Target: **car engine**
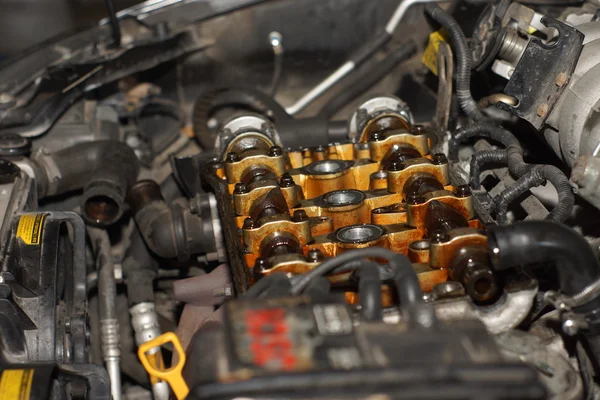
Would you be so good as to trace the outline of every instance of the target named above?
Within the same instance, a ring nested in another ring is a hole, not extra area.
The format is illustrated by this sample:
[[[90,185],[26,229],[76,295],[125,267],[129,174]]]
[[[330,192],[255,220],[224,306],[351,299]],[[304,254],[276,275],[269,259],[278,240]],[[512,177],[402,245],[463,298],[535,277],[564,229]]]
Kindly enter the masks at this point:
[[[150,0],[120,12],[107,0],[107,17],[88,30],[56,38],[0,65],[0,395],[0,400],[281,399],[598,399],[600,395],[600,7],[598,0],[530,1],[352,0]]]

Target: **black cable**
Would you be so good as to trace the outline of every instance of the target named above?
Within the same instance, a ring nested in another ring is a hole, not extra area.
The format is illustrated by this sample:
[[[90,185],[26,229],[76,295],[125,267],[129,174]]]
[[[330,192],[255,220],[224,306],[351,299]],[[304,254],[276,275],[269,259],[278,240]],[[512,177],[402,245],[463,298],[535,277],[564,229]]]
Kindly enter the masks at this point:
[[[290,287],[290,281],[286,274],[281,272],[277,272],[261,278],[241,296],[242,298],[251,299],[267,297],[271,294],[273,294],[268,292],[275,287],[278,295],[286,295],[289,287]]]
[[[542,185],[545,180],[539,173],[539,168],[534,168],[528,173],[527,173],[520,178],[511,186],[502,191],[494,200],[494,202],[496,209],[496,220],[499,224],[503,225],[507,223],[507,216],[508,206],[514,201],[530,189],[530,188]]]
[[[121,43],[121,32],[119,22],[116,14],[116,10],[114,5],[113,0],[105,0],[107,9],[109,15],[110,23],[112,28],[113,44],[116,47],[120,47]]]
[[[361,266],[358,270],[358,279],[359,277],[358,289],[359,299],[363,318],[367,321],[381,321],[383,314],[381,283],[378,265],[373,262],[368,261],[361,263]]]
[[[424,303],[418,277],[409,260],[406,256],[396,253],[384,248],[375,247],[352,250],[341,254],[333,258],[327,260],[312,270],[304,274],[293,278],[291,291],[292,295],[296,295],[302,292],[311,280],[317,277],[325,275],[342,266],[352,269],[360,268],[361,263],[361,259],[368,258],[387,259],[392,267],[394,274],[394,280],[400,301],[402,307],[408,307]]]
[[[492,163],[506,165],[508,162],[508,152],[504,149],[495,149],[491,150],[486,150],[474,153],[471,158],[470,167],[470,187],[475,190],[479,189],[480,183],[481,167],[486,164]]]
[[[577,358],[583,385],[584,387],[584,395],[585,400],[592,400],[594,397],[594,387],[592,374],[589,368],[585,351],[582,344],[579,341],[576,345],[576,358]]]
[[[387,75],[401,62],[406,60],[412,56],[416,50],[416,44],[412,41],[408,41],[391,50],[382,61],[375,61],[371,67],[366,70],[351,83],[339,93],[320,110],[318,117],[329,119],[335,115],[342,108],[363,94]]]
[[[470,82],[471,78],[471,68],[472,62],[471,55],[464,33],[454,18],[436,5],[432,3],[427,3],[425,7],[426,12],[437,22],[445,28],[450,38],[451,44],[454,51],[457,63],[456,76],[456,90],[459,103],[464,112],[471,118],[477,121],[483,119],[483,115],[481,111],[478,107],[471,94]]]
[[[525,163],[523,157],[523,150],[519,142],[513,134],[507,130],[491,123],[477,122],[458,129],[450,140],[449,147],[449,156],[451,160],[458,160],[458,148],[460,143],[474,137],[485,137],[500,143],[505,146],[508,153],[508,163],[509,169],[515,176],[520,177],[527,172],[532,166]]]
[[[502,144],[506,147],[508,168],[511,173],[520,178],[529,173],[524,179],[517,181],[519,186],[509,188],[504,193],[505,199],[499,198],[497,205],[502,214],[506,201],[515,199],[530,188],[539,185],[535,183],[547,180],[553,185],[558,194],[558,202],[555,208],[549,214],[548,219],[559,222],[565,221],[571,214],[574,204],[574,195],[569,181],[562,171],[552,165],[538,165],[524,163],[523,150],[519,142],[511,132],[499,126],[489,123],[478,122],[458,129],[450,140],[449,147],[449,155],[452,160],[458,160],[458,149],[461,142],[474,137],[486,137]],[[501,214],[501,218],[506,217]],[[535,168],[535,172],[531,171]]]

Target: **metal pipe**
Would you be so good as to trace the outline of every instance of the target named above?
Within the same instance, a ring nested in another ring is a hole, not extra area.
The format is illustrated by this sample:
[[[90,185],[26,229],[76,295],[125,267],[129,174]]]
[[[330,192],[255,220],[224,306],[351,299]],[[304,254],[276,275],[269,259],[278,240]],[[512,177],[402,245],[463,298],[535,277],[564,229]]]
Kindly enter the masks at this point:
[[[450,0],[405,0],[400,2],[394,13],[386,26],[385,30],[388,34],[392,35],[408,10],[412,6],[419,3],[425,3],[444,2]]]
[[[158,320],[158,316],[155,310],[155,306],[153,302],[144,302],[130,307],[131,321],[135,334],[135,340],[137,347],[161,335],[162,334]],[[169,388],[167,382],[159,380],[151,376],[152,389],[154,400],[167,400],[169,397]],[[149,358],[153,360],[157,369],[164,368],[162,356],[160,352],[160,347],[154,347],[147,353],[154,356]]]
[[[119,326],[116,309],[116,282],[114,276],[114,264],[111,252],[111,246],[109,237],[106,230],[90,227],[88,227],[88,233],[96,258],[96,263],[98,271],[98,292],[101,338],[101,344],[104,362],[110,378],[111,384],[111,392],[113,400],[121,400],[122,393],[121,382],[120,359],[120,339]]]
[[[291,106],[286,108],[286,112],[291,115],[295,115],[303,110],[315,100],[321,96],[332,87],[347,76],[368,57],[364,57],[365,53],[361,49],[359,51],[360,57],[353,57],[341,66],[324,80],[320,83]],[[394,13],[386,26],[384,33],[387,38],[390,38],[410,7],[419,3],[424,3],[443,2],[449,0],[405,0],[400,2]],[[367,50],[371,53],[385,43],[385,38],[378,34],[375,39],[373,48]]]
[[[507,104],[514,107],[518,105],[518,100],[512,96],[501,93],[496,93],[488,96],[483,97],[478,101],[478,105],[480,109],[485,109],[491,106],[495,106],[499,102]]]

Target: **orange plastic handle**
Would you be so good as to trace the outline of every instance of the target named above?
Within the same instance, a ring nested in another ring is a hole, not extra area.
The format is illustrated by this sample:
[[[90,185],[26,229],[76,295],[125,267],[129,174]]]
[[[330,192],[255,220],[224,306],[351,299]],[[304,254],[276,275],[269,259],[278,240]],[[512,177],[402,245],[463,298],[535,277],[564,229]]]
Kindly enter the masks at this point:
[[[156,338],[142,344],[138,349],[138,356],[142,364],[150,376],[158,378],[168,382],[173,392],[178,400],[182,400],[186,398],[189,392],[189,389],[182,375],[182,371],[186,360],[185,353],[177,336],[172,332],[167,332]],[[160,370],[156,368],[156,364],[151,362],[148,357],[147,352],[157,347],[167,344],[172,343],[178,355],[178,360],[177,364],[172,366],[168,369]]]

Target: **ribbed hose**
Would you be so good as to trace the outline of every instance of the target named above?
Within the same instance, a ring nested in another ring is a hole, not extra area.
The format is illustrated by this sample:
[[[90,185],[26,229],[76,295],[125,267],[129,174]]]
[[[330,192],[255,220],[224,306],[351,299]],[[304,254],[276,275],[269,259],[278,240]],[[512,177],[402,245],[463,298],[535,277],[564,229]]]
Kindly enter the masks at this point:
[[[284,119],[293,119],[287,113],[283,107],[268,95],[254,88],[244,87],[227,87],[223,86],[210,89],[198,98],[194,107],[192,115],[192,122],[195,135],[197,139],[204,149],[210,149],[214,148],[217,133],[209,129],[207,125],[208,121],[215,110],[224,107],[241,107],[253,112],[259,113],[267,116],[274,121],[279,122]]]
[[[536,182],[547,180],[554,186],[558,194],[558,203],[547,218],[553,221],[564,222],[570,215],[574,205],[574,196],[568,178],[556,167],[549,165],[538,166],[525,163],[523,155],[523,150],[519,142],[513,134],[504,128],[492,124],[479,122],[461,128],[455,132],[449,143],[449,157],[456,162],[458,158],[458,148],[460,143],[474,137],[483,137],[491,139],[502,144],[506,147],[508,168],[511,173],[520,178],[530,173],[534,167],[536,172],[529,176],[518,180],[516,184],[502,193],[496,204],[499,208],[500,212],[504,212],[504,203],[511,199],[514,200],[531,187],[537,186],[542,183],[534,184]],[[505,219],[505,215],[500,215],[500,218]]]
[[[480,183],[481,167],[486,164],[492,163],[504,165],[508,164],[508,154],[507,150],[501,149],[495,149],[493,150],[486,150],[475,153],[472,155],[470,165],[470,185],[473,190],[479,189]]]
[[[472,66],[471,54],[467,45],[465,36],[462,30],[454,18],[436,5],[432,3],[427,3],[425,7],[426,12],[437,22],[445,28],[450,38],[451,44],[454,51],[457,62],[456,74],[455,78],[456,82],[456,92],[459,103],[464,112],[471,118],[476,121],[484,117],[473,98],[471,94],[470,82],[471,76],[471,64]]]
[[[496,208],[496,220],[499,224],[504,225],[508,222],[507,217],[508,206],[514,201],[530,189],[530,188],[542,185],[545,180],[539,172],[540,167],[535,167],[530,171],[517,180],[515,184],[501,192],[494,200]]]

